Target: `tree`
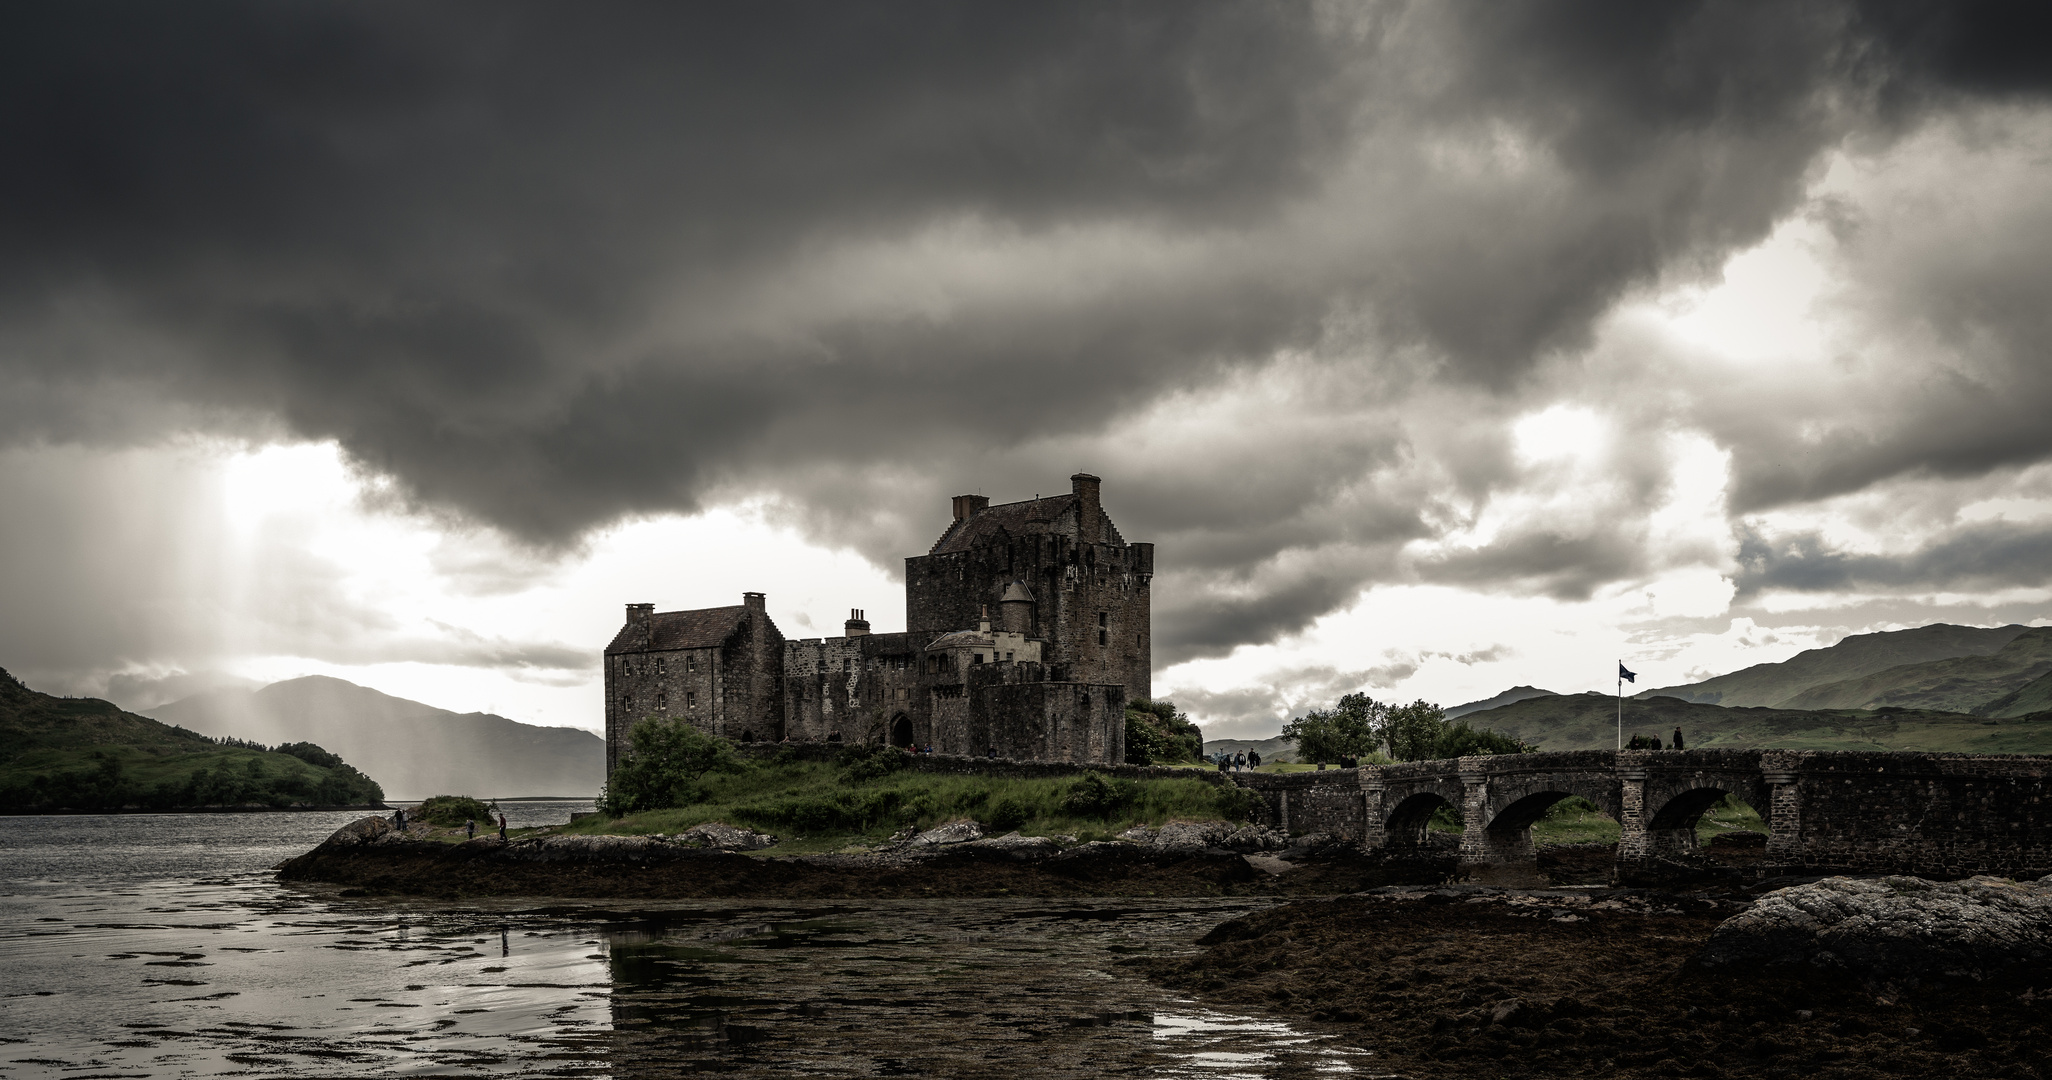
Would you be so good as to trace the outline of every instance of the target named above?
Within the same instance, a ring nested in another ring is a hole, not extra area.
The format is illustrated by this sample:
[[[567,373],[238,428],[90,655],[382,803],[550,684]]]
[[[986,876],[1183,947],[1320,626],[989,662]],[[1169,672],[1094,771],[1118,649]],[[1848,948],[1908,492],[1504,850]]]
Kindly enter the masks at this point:
[[[1447,722],[1443,709],[1434,704],[1419,700],[1409,705],[1387,708],[1379,733],[1391,757],[1400,761],[1439,759],[1442,740],[1447,730]]]
[[[1135,699],[1126,706],[1126,762],[1130,764],[1161,764],[1202,760],[1203,731],[1169,700]]]
[[[614,771],[597,803],[598,809],[614,817],[640,811],[687,805],[703,800],[705,793],[700,781],[710,772],[738,772],[746,767],[735,755],[731,742],[703,735],[686,722],[666,720],[651,716],[636,722],[629,732],[630,753]]]
[[[1283,728],[1282,737],[1297,741],[1299,761],[1327,763],[1338,762],[1344,758],[1365,756],[1373,751],[1378,741],[1378,730],[1389,708],[1359,692],[1343,696],[1330,711],[1313,710],[1302,717],[1293,719]]]

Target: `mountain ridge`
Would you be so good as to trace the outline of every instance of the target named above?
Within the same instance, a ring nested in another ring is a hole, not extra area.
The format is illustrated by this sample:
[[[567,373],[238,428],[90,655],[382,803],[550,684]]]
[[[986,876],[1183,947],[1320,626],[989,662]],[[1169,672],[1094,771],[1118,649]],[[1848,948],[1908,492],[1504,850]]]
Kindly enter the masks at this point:
[[[1648,689],[1632,695],[1634,699],[1670,697],[1693,703],[1727,706],[1786,707],[1789,700],[1819,685],[1863,678],[1900,666],[1964,657],[1992,655],[2032,628],[2021,623],[1987,629],[1935,622],[1922,627],[1847,636],[1831,646],[1803,651],[1784,661],[1752,665],[1738,671],[1688,684]]]
[[[334,751],[379,778],[391,798],[413,799],[442,794],[468,794],[487,798],[595,795],[604,782],[604,742],[599,736],[579,728],[543,727],[481,712],[457,713],[324,675],[276,682],[255,690],[233,688],[204,692],[152,710],[158,718],[205,734],[267,742],[307,740]]]

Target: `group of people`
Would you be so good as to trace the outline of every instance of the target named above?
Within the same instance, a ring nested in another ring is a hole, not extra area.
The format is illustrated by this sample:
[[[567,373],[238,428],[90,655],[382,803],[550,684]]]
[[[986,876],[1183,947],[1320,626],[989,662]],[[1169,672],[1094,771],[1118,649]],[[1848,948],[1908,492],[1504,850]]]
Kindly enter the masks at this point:
[[[1671,746],[1664,747],[1658,736],[1633,735],[1626,745],[1625,749],[1638,750],[1659,750],[1666,749],[1681,750],[1685,749],[1683,733],[1678,726],[1673,733]]]
[[[1214,760],[1220,772],[1237,772],[1257,768],[1261,765],[1260,755],[1252,750],[1227,754],[1222,752],[1214,756]]]
[[[408,827],[408,818],[404,806],[396,809],[393,818],[393,823],[396,830],[403,835]],[[502,842],[507,839],[508,825],[506,815],[502,812],[497,815],[499,838]],[[466,839],[475,839],[477,828],[477,821],[473,818],[466,820]],[[491,820],[487,817],[488,828]]]

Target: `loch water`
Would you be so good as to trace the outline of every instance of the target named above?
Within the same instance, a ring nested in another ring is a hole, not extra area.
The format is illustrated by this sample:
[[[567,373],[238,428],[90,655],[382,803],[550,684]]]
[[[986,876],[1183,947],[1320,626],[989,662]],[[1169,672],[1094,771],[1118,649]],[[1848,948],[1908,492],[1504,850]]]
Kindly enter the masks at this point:
[[[0,817],[0,1075],[28,1077],[335,1076],[945,1076],[1250,1078],[1377,1075],[1375,1057],[1315,1025],[1217,1011],[1149,983],[1121,960],[1189,951],[1208,928],[1268,900],[984,900],[647,903],[513,899],[452,902],[339,897],[332,889],[280,886],[269,868],[313,846],[357,813]],[[560,802],[504,803],[515,825],[564,821],[572,806]]]

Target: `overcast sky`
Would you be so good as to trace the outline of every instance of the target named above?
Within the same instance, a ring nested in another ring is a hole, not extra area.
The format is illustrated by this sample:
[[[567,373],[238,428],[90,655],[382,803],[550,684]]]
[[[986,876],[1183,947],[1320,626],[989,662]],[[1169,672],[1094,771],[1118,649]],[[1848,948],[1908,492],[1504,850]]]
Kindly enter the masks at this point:
[[[1177,3],[1152,4],[93,3],[9,6],[0,21],[0,664],[45,691],[107,695],[140,709],[217,682],[327,673],[444,707],[599,728],[598,656],[630,600],[686,609],[762,590],[787,636],[836,633],[848,607],[902,629],[901,560],[930,546],[957,491],[1027,499],[1092,470],[1125,537],[1157,543],[1155,683],[1219,735],[1262,735],[1347,691],[1455,704],[1520,684],[1607,691],[1618,658],[1655,686],[1699,679],[1862,632],[1939,622],[2045,624],[2052,608],[2052,82],[2044,15],[2009,4]]]

